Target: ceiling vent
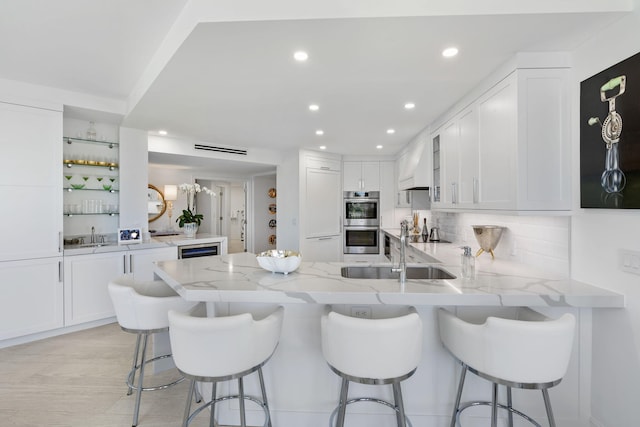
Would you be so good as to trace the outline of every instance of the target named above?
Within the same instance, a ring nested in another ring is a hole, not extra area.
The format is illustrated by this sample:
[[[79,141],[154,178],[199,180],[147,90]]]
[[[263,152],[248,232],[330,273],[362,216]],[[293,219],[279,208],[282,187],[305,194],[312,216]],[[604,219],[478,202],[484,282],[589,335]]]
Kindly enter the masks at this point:
[[[201,150],[208,151],[224,153],[240,155],[247,156],[247,150],[242,149],[238,149],[227,147],[198,144],[194,144],[194,148],[197,150]]]

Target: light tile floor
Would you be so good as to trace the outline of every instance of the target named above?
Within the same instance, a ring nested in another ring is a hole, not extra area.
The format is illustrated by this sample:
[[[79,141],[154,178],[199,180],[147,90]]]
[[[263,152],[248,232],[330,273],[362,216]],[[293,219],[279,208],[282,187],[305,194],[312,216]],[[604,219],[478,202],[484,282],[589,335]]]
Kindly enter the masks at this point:
[[[117,323],[0,350],[0,427],[18,426],[85,427],[103,426],[108,427],[131,426],[135,395],[126,396],[125,377],[130,368],[135,336],[122,331]],[[139,427],[176,427],[181,425],[188,385],[188,381],[184,381],[168,389],[143,393],[139,421]],[[190,426],[194,427],[208,426],[207,413],[203,412]]]

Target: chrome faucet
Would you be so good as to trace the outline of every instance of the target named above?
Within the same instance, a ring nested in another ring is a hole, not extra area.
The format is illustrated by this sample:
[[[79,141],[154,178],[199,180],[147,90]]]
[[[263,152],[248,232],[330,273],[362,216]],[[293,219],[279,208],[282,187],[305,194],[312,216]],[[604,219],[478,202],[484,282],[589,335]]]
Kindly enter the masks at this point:
[[[396,268],[392,268],[392,272],[400,272],[399,281],[403,285],[406,281],[406,240],[408,236],[408,220],[403,220],[401,224],[400,245],[400,255],[399,266]]]
[[[93,244],[97,243],[96,240],[95,232],[95,228],[93,225],[91,228],[91,232],[90,243]]]

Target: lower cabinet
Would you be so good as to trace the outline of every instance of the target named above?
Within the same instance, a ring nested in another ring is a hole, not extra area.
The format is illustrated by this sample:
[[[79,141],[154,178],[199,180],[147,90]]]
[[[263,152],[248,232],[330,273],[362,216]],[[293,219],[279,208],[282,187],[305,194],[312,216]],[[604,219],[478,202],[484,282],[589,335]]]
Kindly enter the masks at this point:
[[[125,274],[132,274],[136,280],[153,280],[153,261],[177,259],[177,249],[173,247],[122,251],[97,254],[77,255],[65,257],[64,264],[64,299],[65,303],[64,318],[65,326],[69,326],[111,317],[115,315],[113,307],[106,287],[111,280]]]
[[[127,274],[132,274],[136,280],[140,280],[145,281],[154,279],[153,266],[153,262],[158,261],[173,260],[177,259],[177,247],[165,247],[161,248],[138,250],[131,250],[127,252],[128,261],[127,268]]]
[[[77,255],[65,257],[64,264],[65,326],[69,326],[112,317],[115,313],[106,287],[111,280],[123,274],[125,270],[126,255],[122,252],[112,252],[99,254]]]
[[[62,257],[45,258],[17,261],[0,262],[0,340],[8,339],[58,328],[63,326],[63,304]]]
[[[343,249],[342,244],[342,236],[339,235],[316,238],[310,238],[304,239],[303,243],[304,247],[301,251],[305,260],[317,262],[341,262]]]

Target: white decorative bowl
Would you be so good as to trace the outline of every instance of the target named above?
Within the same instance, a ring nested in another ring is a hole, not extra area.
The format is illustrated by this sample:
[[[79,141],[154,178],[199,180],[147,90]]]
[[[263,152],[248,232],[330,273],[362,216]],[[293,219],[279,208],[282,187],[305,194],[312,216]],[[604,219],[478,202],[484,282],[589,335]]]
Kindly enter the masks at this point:
[[[259,253],[256,257],[259,264],[263,269],[276,273],[282,273],[287,274],[296,270],[299,266],[302,260],[301,254],[297,252],[288,250],[270,250]]]

